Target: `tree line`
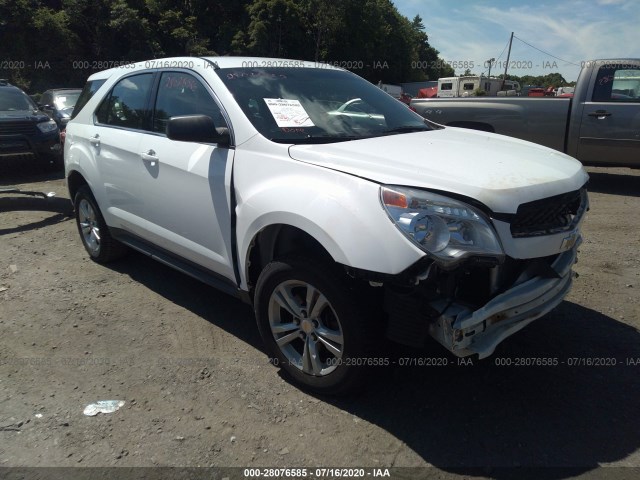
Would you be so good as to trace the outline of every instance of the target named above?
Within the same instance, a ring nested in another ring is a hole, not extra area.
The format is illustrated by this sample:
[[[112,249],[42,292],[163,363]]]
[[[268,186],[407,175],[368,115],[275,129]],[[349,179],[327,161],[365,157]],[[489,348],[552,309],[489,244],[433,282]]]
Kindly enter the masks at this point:
[[[506,79],[518,81],[521,86],[530,85],[538,86],[546,88],[549,87],[572,86],[576,85],[576,81],[569,82],[559,73],[555,72],[550,74],[534,76],[530,75],[519,76],[507,74]],[[504,75],[500,75],[499,78],[504,78]]]
[[[227,0],[220,2],[205,0],[0,0],[0,76],[32,93],[55,87],[81,87],[90,73],[121,63],[173,56],[232,55],[265,56],[330,62],[349,69],[373,82],[394,83],[429,80],[454,74],[454,70],[439,57],[439,52],[430,45],[423,19],[417,16],[411,20],[401,14],[390,0]]]

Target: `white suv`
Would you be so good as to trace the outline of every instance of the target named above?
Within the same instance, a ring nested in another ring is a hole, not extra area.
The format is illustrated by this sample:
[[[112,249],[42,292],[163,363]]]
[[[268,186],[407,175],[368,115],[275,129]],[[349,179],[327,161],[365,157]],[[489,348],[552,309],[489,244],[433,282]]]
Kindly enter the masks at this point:
[[[226,57],[222,58],[175,58],[143,62],[93,74],[88,80],[68,127],[65,148],[66,175],[82,241],[91,258],[100,263],[116,259],[129,246],[218,288],[246,299],[254,305],[258,326],[270,356],[301,386],[323,393],[345,393],[360,385],[369,368],[389,363],[377,349],[382,336],[409,345],[423,345],[429,334],[456,356],[489,356],[499,342],[559,305],[571,286],[581,223],[588,204],[585,186],[588,178],[580,163],[562,153],[512,138],[431,124],[378,88],[350,72],[324,65],[292,60]]]

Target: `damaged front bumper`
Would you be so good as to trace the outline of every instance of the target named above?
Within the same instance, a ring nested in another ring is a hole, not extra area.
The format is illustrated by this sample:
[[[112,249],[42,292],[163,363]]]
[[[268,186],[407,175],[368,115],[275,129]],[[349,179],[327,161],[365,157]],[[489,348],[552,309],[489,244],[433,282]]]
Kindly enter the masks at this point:
[[[479,309],[471,311],[468,307],[442,299],[435,300],[430,305],[442,314],[429,324],[429,334],[456,356],[463,357],[476,354],[481,359],[491,355],[499,343],[550,311],[560,303],[570,290],[574,274],[572,267],[577,257],[577,249],[582,240],[579,236],[573,248],[559,255],[550,266],[556,275],[551,278],[547,276],[536,276],[516,284],[506,291],[496,296]]]

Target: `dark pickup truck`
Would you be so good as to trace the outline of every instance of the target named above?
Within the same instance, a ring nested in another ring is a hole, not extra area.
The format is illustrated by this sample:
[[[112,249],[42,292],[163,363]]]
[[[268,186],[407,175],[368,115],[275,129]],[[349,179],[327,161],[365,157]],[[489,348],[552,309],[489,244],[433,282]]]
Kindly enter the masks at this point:
[[[640,59],[611,59],[585,62],[579,76],[573,98],[474,97],[449,99],[413,99],[410,104],[421,116],[439,124],[487,131],[514,137],[544,145],[571,155],[587,165],[640,167]]]
[[[21,162],[37,164],[46,168],[59,169],[63,166],[60,132],[56,123],[52,119],[39,109],[30,97],[17,87],[10,84],[5,80],[0,80],[0,162],[6,159],[16,159]]]

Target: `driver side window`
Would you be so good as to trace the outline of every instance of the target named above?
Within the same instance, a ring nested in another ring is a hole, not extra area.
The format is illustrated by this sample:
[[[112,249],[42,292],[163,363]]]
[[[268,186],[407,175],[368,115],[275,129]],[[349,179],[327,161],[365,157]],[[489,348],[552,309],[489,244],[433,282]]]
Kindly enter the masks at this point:
[[[153,132],[165,133],[168,120],[172,117],[187,115],[205,115],[212,118],[216,127],[226,127],[226,122],[219,107],[201,82],[192,75],[181,72],[165,72],[161,75],[153,116]]]

